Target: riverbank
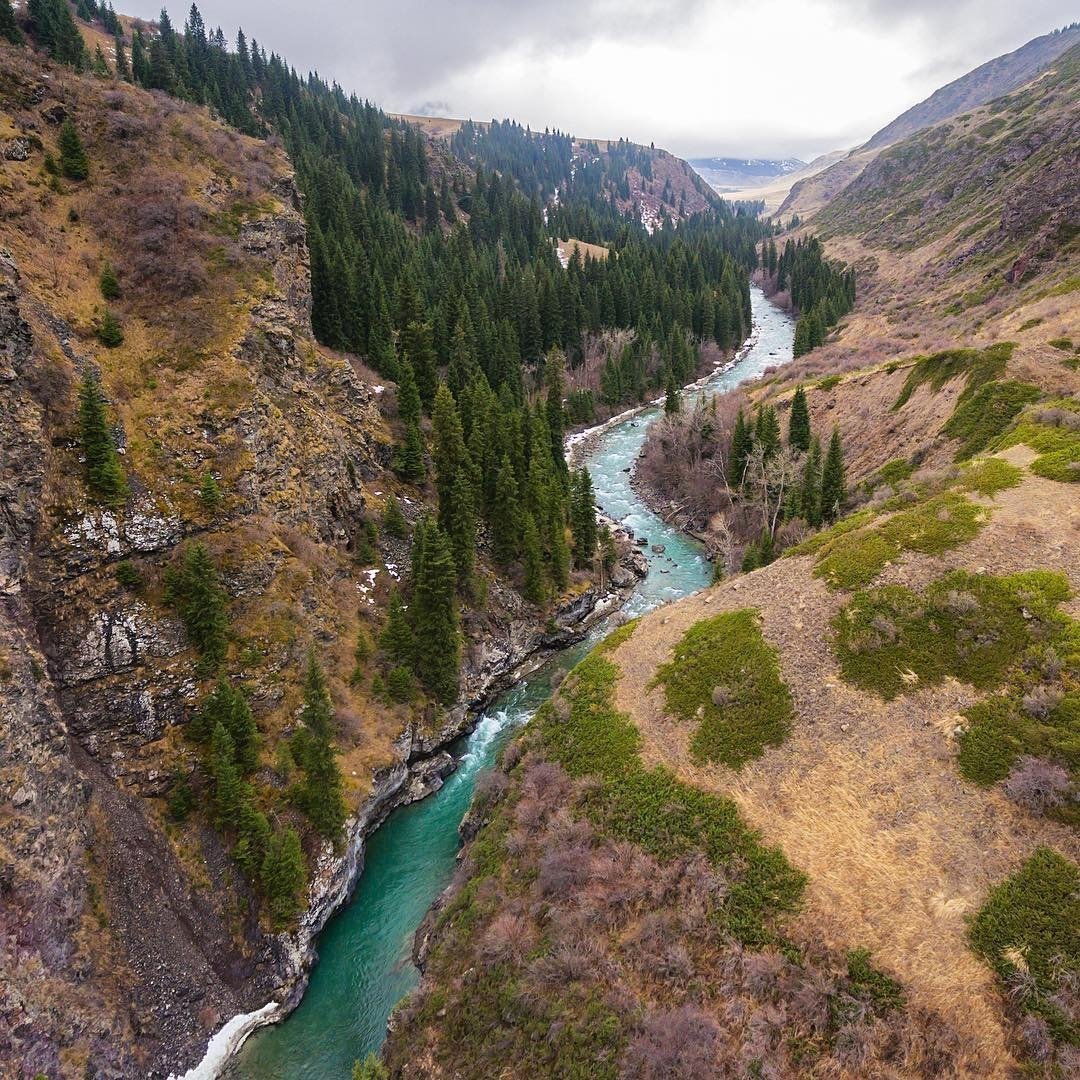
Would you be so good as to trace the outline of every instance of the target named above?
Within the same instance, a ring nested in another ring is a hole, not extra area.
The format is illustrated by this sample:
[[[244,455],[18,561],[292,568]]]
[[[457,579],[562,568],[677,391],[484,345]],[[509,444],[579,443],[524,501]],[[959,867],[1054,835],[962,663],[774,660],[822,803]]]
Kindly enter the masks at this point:
[[[412,721],[394,745],[398,761],[374,774],[372,790],[346,822],[342,852],[336,855],[328,844],[312,873],[307,906],[295,932],[277,939],[287,957],[275,999],[249,1013],[233,1016],[211,1037],[201,1061],[174,1080],[217,1080],[256,1030],[283,1021],[301,1002],[318,959],[318,940],[330,919],[348,903],[364,870],[367,841],[394,810],[417,802],[439,791],[459,764],[448,748],[475,729],[486,707],[501,693],[536,670],[546,659],[583,639],[595,624],[621,608],[647,570],[644,557],[632,546],[633,536],[628,532],[618,537],[624,553],[604,589],[591,585],[559,607],[545,623],[511,620],[504,640],[488,640],[463,675],[462,695],[434,730],[425,730]]]

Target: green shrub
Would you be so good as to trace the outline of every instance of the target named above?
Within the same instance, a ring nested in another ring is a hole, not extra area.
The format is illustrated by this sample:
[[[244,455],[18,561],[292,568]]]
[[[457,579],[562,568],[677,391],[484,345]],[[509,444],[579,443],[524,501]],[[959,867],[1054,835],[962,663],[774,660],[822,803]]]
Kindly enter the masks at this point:
[[[921,596],[902,586],[889,586],[857,593],[833,621],[834,645],[844,679],[889,701],[899,694],[939,683],[949,675],[983,690],[998,686],[1008,668],[1055,616],[1056,605],[1069,596],[1068,584],[1063,575],[1037,571],[1001,577],[955,571],[932,583]]]
[[[593,777],[598,782],[583,799],[587,815],[602,832],[636,844],[664,861],[701,851],[712,862],[738,871],[719,916],[730,933],[746,944],[760,945],[775,939],[775,918],[799,906],[806,878],[776,849],[764,847],[755,833],[744,825],[733,802],[683,783],[664,767],[645,769],[640,757],[640,734],[630,718],[616,709],[612,701],[619,669],[604,656],[611,647],[594,650],[565,680],[559,692],[570,711],[564,719],[549,701],[537,712],[537,722],[546,751],[573,777]],[[626,626],[619,633],[632,633]]]
[[[929,554],[940,554],[972,539],[988,520],[989,512],[956,493],[945,492],[909,509],[897,512],[883,522],[840,534],[818,549],[818,560],[813,572],[834,589],[851,589],[870,584],[886,566],[908,550]]]
[[[894,487],[910,477],[914,471],[915,467],[907,458],[896,458],[888,462],[877,471],[865,484],[867,490],[872,491],[881,486],[886,485]]]
[[[1034,385],[1012,380],[1005,382],[992,381],[985,384],[958,406],[943,428],[943,433],[961,441],[954,460],[961,461],[966,460],[982,450],[1003,433],[1025,406],[1038,400],[1041,395],[1040,389]]]
[[[700,721],[691,742],[691,751],[698,761],[718,761],[735,769],[763,754],[767,746],[779,745],[791,731],[793,712],[790,694],[780,675],[777,652],[764,641],[758,623],[758,612],[745,608],[700,621],[689,629],[675,648],[672,661],[658,668],[653,684],[664,686],[667,711],[688,723]]]
[[[1003,449],[1020,444],[1025,444],[1040,455],[1030,465],[1031,471],[1046,478],[1062,482],[1080,482],[1080,420],[1075,427],[1064,423],[1053,423],[1047,419],[1056,413],[1071,414],[1080,413],[1080,402],[1073,399],[1059,399],[1044,402],[1020,418],[1020,423],[995,443],[995,449]]]
[[[960,399],[962,403],[985,383],[998,378],[1004,373],[1007,362],[1016,346],[1011,341],[996,344],[980,351],[975,349],[958,349],[942,351],[928,356],[919,357],[910,372],[898,398],[893,407],[893,411],[897,411],[907,403],[915,389],[927,382],[935,393],[941,390],[947,382],[961,375],[966,375],[966,385]]]
[[[993,888],[970,926],[969,939],[974,950],[990,964],[1023,1011],[1043,1017],[1055,1042],[1080,1046],[1080,1023],[1054,998],[1080,969],[1080,866],[1045,846],[1036,850],[1018,871]]]

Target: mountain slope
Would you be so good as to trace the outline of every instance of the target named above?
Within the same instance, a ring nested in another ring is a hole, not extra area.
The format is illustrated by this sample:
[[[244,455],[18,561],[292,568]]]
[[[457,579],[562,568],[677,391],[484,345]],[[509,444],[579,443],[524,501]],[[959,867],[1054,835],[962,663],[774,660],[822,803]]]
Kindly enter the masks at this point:
[[[1080,40],[1080,24],[1074,24],[1032,40],[1013,52],[994,58],[934,92],[930,97],[913,106],[877,132],[864,145],[865,150],[888,146],[913,133],[1005,95],[1031,81],[1036,75],[1050,67],[1057,58]]]
[[[1072,25],[1032,40],[1018,50],[992,60],[935,92],[931,97],[911,108],[830,167],[794,184],[776,212],[776,217],[797,215],[804,218],[820,210],[857,178],[881,150],[916,132],[979,107],[1024,85],[1054,65],[1056,60],[1075,45],[1080,35],[1080,26]]]

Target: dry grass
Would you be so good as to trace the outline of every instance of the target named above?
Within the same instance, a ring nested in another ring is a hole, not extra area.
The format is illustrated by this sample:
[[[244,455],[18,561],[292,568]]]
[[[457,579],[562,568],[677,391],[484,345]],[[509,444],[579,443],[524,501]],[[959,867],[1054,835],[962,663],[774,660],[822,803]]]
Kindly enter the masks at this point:
[[[557,250],[560,260],[570,261],[576,252],[580,252],[582,260],[590,257],[596,260],[605,260],[610,253],[606,247],[571,238],[564,240],[559,240],[557,244]]]
[[[1012,872],[1035,847],[1045,843],[1077,858],[1080,842],[1066,828],[1033,818],[1012,805],[1002,794],[964,783],[956,769],[954,729],[962,709],[977,699],[976,691],[954,682],[886,704],[842,683],[824,629],[843,601],[812,576],[808,559],[789,559],[649,615],[612,656],[622,670],[616,704],[632,716],[644,736],[647,759],[673,767],[682,779],[734,798],[747,819],[810,877],[800,931],[832,948],[870,947],[881,968],[904,983],[914,1002],[944,1013],[959,1030],[970,1075],[1006,1075],[1015,1064],[1009,1044],[1011,1034],[990,969],[973,956],[967,944],[965,916],[977,910],[990,887]],[[764,638],[780,650],[782,672],[795,700],[796,719],[790,739],[735,775],[721,766],[696,767],[685,726],[664,715],[662,693],[648,690],[658,662],[664,662],[690,625],[705,616],[749,606],[761,609]],[[940,558],[905,555],[880,580],[918,588],[951,568],[1004,573],[1033,567],[1062,568],[1080,590],[1080,510],[1068,486],[1026,475],[1023,485],[998,494],[991,523],[973,542]],[[1008,456],[1022,465],[1026,454],[1020,450]]]

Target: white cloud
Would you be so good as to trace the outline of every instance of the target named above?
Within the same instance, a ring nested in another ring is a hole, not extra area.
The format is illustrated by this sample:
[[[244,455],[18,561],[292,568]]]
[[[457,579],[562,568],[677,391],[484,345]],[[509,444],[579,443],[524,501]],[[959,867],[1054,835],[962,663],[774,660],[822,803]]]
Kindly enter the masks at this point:
[[[1074,0],[952,0],[725,0],[549,0],[537,5],[505,0],[460,0],[452,4],[417,0],[309,0],[301,7],[274,7],[252,0],[222,0],[201,6],[205,21],[232,36],[236,25],[303,71],[313,69],[391,110],[406,110],[426,101],[428,110],[484,118],[512,116],[537,128],[552,126],[581,135],[653,141],[680,154],[798,155],[804,157],[860,141],[933,90],[980,63],[1069,21]],[[155,15],[156,0],[136,2],[137,14]]]

